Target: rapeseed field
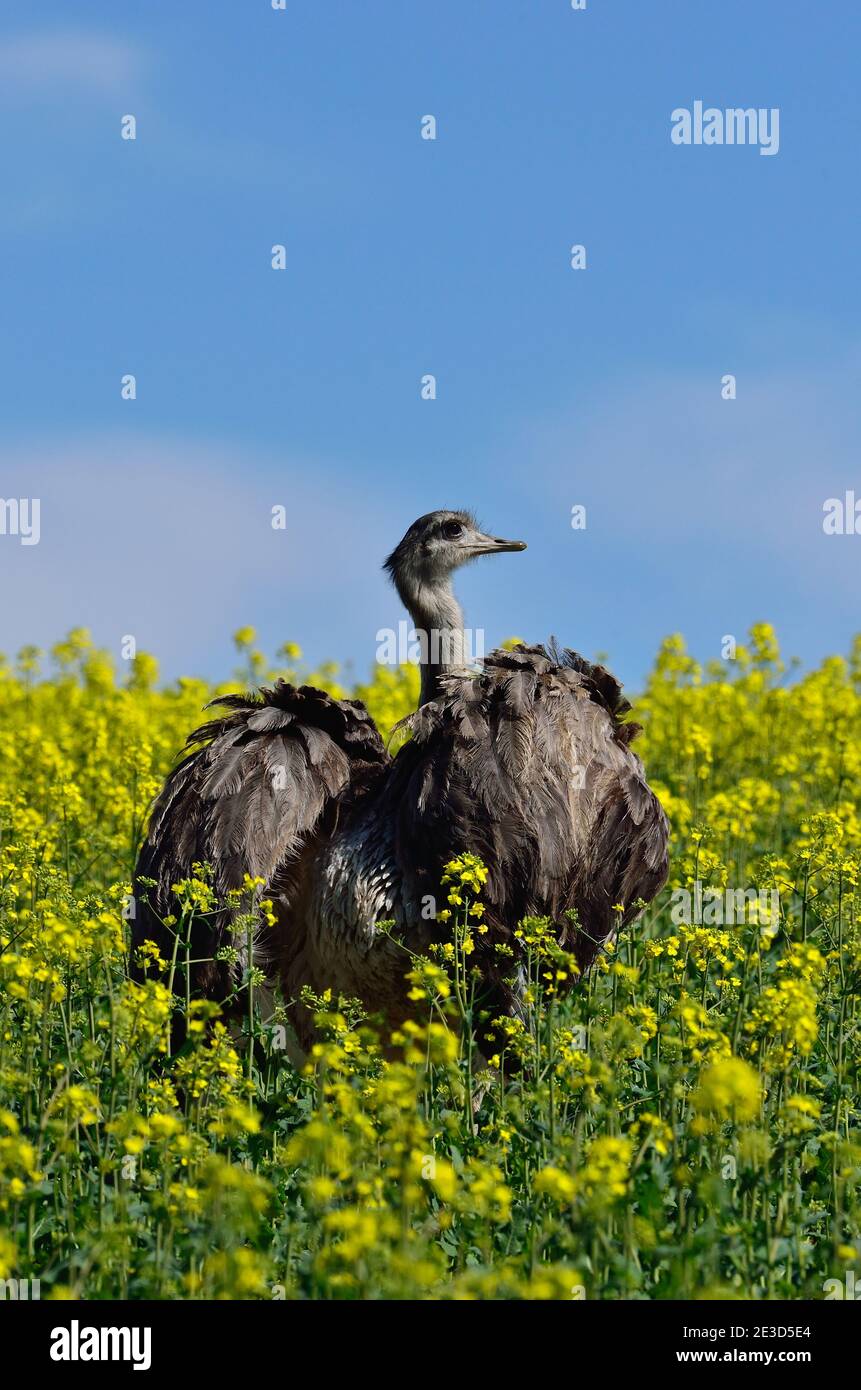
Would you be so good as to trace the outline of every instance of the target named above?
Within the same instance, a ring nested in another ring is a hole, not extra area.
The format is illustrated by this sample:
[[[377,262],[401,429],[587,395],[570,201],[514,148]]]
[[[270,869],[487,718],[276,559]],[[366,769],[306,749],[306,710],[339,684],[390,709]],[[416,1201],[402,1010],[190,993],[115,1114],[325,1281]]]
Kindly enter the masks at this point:
[[[168,978],[131,982],[126,959],[132,873],[151,801],[207,699],[284,674],[364,699],[381,729],[390,729],[417,701],[416,668],[379,668],[371,683],[347,692],[333,667],[307,673],[296,645],[285,643],[271,669],[249,628],[235,634],[243,668],[218,689],[193,679],[158,689],[157,662],[140,653],[121,676],[81,630],[44,655],[29,647],[0,667],[0,1279],[39,1279],[42,1298],[413,1299],[835,1298],[861,1268],[861,1140],[858,1133],[861,819],[861,645],[805,674],[782,664],[774,631],[759,624],[731,659],[700,667],[677,636],[664,642],[634,712],[646,729],[638,747],[672,824],[670,883],[581,982],[544,919],[521,923],[529,981],[527,1018],[498,1020],[490,1068],[473,1051],[470,952],[482,926],[483,864],[469,855],[451,861],[440,891],[448,937],[434,957],[413,959],[409,982],[420,1020],[383,1039],[353,1001],[313,997],[320,1039],[304,1069],[292,1062],[284,1007],[264,1019],[254,1006],[261,971],[251,962],[244,1032],[185,991],[181,948]],[[179,889],[178,943],[212,902],[205,865]],[[235,927],[247,935],[269,910],[262,883],[247,881]],[[189,1042],[171,1055],[171,1018],[186,1014]]]

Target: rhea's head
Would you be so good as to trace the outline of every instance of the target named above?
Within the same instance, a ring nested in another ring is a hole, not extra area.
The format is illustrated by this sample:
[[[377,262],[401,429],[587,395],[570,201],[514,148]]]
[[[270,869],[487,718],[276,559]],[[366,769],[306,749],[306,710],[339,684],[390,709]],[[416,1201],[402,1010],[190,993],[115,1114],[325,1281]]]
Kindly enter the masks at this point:
[[[406,596],[418,590],[445,586],[452,572],[464,564],[483,555],[526,550],[526,542],[506,540],[482,532],[472,514],[459,510],[440,510],[424,515],[414,522],[386,561],[384,566],[401,595]]]

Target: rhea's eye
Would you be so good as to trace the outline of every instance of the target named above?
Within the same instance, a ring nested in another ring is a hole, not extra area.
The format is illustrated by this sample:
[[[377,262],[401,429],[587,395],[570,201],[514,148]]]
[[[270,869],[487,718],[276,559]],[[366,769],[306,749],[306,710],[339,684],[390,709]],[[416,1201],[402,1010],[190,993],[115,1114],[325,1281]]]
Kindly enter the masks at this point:
[[[451,540],[459,538],[463,533],[463,527],[461,523],[457,521],[451,520],[442,524],[442,533],[445,538]]]

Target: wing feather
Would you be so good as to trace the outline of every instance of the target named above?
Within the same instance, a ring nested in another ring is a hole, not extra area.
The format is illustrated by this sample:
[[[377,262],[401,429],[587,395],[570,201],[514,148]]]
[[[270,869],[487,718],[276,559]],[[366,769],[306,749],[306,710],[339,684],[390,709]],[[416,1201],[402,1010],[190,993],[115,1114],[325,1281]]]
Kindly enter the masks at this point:
[[[466,850],[480,855],[490,869],[485,894],[491,931],[482,943],[489,955],[500,940],[511,942],[513,929],[525,915],[551,916],[585,970],[620,923],[615,904],[624,904],[623,923],[636,915],[638,899],[649,901],[666,881],[669,823],[648,785],[639,759],[629,746],[639,727],[624,721],[630,707],[613,675],[576,653],[551,646],[492,652],[479,674],[445,678],[443,694],[407,721],[413,736],[395,758],[386,792],[389,813],[397,819],[399,860],[407,902],[435,889],[446,860]],[[573,939],[566,913],[575,909],[581,927]]]
[[[154,888],[137,883],[133,946],[154,939],[168,959],[172,953],[173,937],[163,918],[178,911],[173,885],[191,876],[194,864],[209,864],[218,901],[242,885],[246,874],[271,882],[294,862],[308,844],[323,832],[330,807],[361,794],[390,760],[372,719],[361,702],[339,701],[312,687],[296,688],[281,681],[254,697],[228,696],[214,702],[224,712],[190,735],[187,746],[191,749],[170,775],[152,810],[147,837],[138,859],[135,878],[154,881]],[[229,987],[229,971],[210,959],[228,938],[229,914],[221,909],[195,925],[193,956],[207,958],[196,970],[195,987],[222,998]]]

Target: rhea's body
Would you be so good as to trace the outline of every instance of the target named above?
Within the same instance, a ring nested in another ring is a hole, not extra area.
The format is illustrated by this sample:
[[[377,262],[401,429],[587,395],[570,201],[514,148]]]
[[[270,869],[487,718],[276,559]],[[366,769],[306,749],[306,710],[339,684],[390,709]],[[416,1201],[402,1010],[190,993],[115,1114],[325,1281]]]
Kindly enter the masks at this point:
[[[219,702],[227,712],[190,737],[194,749],[172,773],[154,810],[136,874],[156,883],[146,894],[133,931],[136,944],[153,937],[169,955],[171,940],[164,918],[173,911],[173,885],[199,863],[208,863],[220,903],[250,875],[262,878],[274,905],[275,925],[254,943],[254,960],[284,990],[302,1042],[310,1039],[310,1016],[298,1001],[302,989],[355,997],[393,1026],[412,1010],[405,976],[416,956],[451,935],[435,908],[446,863],[463,852],[477,855],[489,871],[483,894],[486,930],[478,939],[474,956],[484,1004],[491,1013],[518,1010],[523,970],[516,927],[527,916],[547,917],[583,972],[601,948],[661,888],[667,873],[667,821],[629,744],[638,729],[623,719],[628,707],[612,675],[571,652],[524,647],[490,653],[476,670],[467,664],[462,613],[450,587],[452,570],[478,555],[525,548],[483,534],[466,512],[440,512],[418,519],[386,563],[417,628],[447,641],[426,643],[419,708],[407,721],[411,738],[391,758],[363,705],[283,683],[254,697],[229,697]],[[194,987],[213,998],[234,997],[250,961],[218,958],[230,934],[231,909],[226,906],[193,927]]]

